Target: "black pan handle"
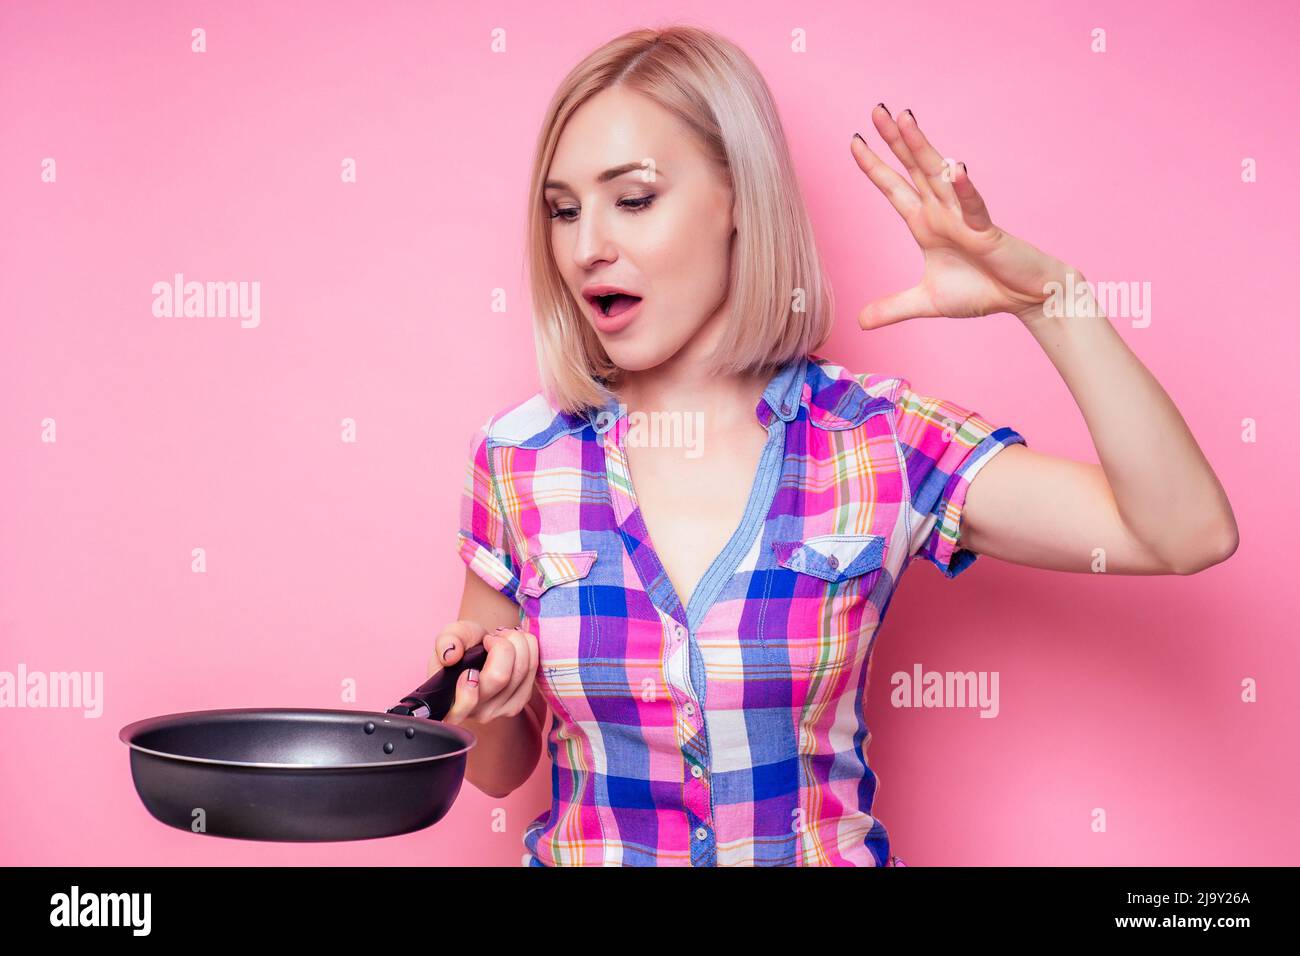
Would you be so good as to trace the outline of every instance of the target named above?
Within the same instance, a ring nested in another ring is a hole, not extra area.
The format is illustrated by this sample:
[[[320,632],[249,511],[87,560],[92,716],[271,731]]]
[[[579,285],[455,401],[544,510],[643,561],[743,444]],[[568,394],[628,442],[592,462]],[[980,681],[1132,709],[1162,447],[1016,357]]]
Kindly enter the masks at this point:
[[[425,717],[431,720],[442,720],[450,710],[454,702],[457,680],[462,671],[469,668],[481,669],[487,658],[489,651],[480,643],[466,649],[460,660],[437,671],[423,684],[401,700],[400,704],[388,709],[388,713],[410,716]]]

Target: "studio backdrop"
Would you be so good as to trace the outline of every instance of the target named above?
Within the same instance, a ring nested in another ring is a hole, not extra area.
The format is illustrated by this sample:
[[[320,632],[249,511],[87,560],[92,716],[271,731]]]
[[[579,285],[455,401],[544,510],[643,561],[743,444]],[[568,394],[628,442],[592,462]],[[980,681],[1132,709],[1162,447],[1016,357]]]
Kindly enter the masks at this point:
[[[944,152],[964,161],[1000,225],[1081,267],[1108,296],[1110,322],[1173,397],[1232,500],[1241,542],[1232,560],[1198,574],[1148,577],[1042,571],[987,559],[954,580],[917,561],[899,587],[875,646],[867,708],[878,814],[907,865],[1294,864],[1299,853],[1294,562],[1297,443],[1290,413],[1298,335],[1294,304],[1296,21],[1291,3],[747,3],[2,3],[0,11],[0,565],[0,864],[357,864],[519,866],[524,828],[551,803],[550,761],[507,797],[492,798],[468,784],[439,824],[394,838],[314,844],[226,840],[161,825],[140,803],[119,729],[144,716],[220,708],[289,707],[384,711],[424,680],[436,633],[456,617],[467,568],[457,554],[458,512],[474,430],[540,388],[525,260],[529,168],[546,104],[567,71],[593,48],[632,28],[690,22],[722,33],[748,52],[772,89],[836,302],[835,330],[818,352],[854,372],[896,375],[1016,429],[1036,451],[1095,462],[1088,430],[1060,377],[1013,315],[927,319],[862,330],[859,308],[918,279],[917,245],[849,152],[855,130],[879,147],[871,109],[912,110]],[[957,705],[906,692],[932,674],[973,674],[982,693]]]

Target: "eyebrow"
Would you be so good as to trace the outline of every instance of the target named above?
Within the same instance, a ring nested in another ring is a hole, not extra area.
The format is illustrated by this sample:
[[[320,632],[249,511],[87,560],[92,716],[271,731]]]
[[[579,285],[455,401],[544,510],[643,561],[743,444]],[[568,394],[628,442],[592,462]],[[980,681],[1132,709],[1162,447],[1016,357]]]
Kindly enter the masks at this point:
[[[605,170],[597,176],[597,182],[602,184],[630,172],[642,171],[647,168],[642,161],[633,161]],[[571,188],[567,183],[557,180],[547,180],[543,189],[556,189],[567,190]],[[653,166],[654,174],[657,179],[665,175],[661,167]]]

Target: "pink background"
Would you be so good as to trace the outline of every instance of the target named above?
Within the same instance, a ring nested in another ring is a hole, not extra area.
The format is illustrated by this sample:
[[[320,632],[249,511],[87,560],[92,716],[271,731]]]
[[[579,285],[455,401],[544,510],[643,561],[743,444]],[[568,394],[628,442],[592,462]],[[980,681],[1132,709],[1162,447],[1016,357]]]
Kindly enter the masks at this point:
[[[955,582],[918,563],[893,602],[873,664],[870,761],[882,780],[876,810],[908,864],[1290,864],[1299,863],[1295,587],[1290,577],[1297,455],[1290,412],[1297,340],[1294,295],[1296,22],[1291,3],[928,4],[628,3],[582,5],[407,3],[7,3],[0,5],[0,302],[0,477],[0,670],[103,671],[105,704],[97,720],[70,709],[0,709],[0,864],[520,864],[522,827],[549,804],[549,761],[504,801],[466,787],[446,820],[414,835],[355,843],[288,845],[201,838],[154,822],[135,794],[118,728],[141,717],[183,710],[267,706],[386,708],[422,681],[434,634],[456,614],[465,569],[454,552],[458,500],[473,427],[538,388],[522,247],[526,178],[538,123],[554,85],[585,52],[629,28],[683,20],[721,30],[749,52],[774,90],[839,302],[837,330],[821,353],[855,370],[891,372],[1021,431],[1035,450],[1095,461],[1086,427],[1050,362],[1012,316],[917,320],[866,334],[854,322],[863,302],[914,283],[921,258],[901,221],[849,157],[854,129],[883,151],[867,113],[875,102],[912,110],[943,153],[965,161],[999,224],[1099,280],[1152,283],[1151,325],[1114,324],[1173,397],[1230,494],[1242,540],[1231,561],[1188,579],[1050,573],[985,559]],[[888,676],[920,662],[926,669],[1000,672],[1002,711],[892,709]],[[154,318],[151,285],[178,272],[193,280],[261,282],[261,326],[244,330],[234,318]],[[1108,53],[1089,52],[1092,28],[1107,29]],[[192,27],[206,28],[208,52],[190,53]],[[208,573],[190,572],[193,547],[207,549]],[[340,182],[343,158],[356,158],[359,182]],[[1242,158],[1258,161],[1258,183],[1241,182]],[[342,419],[356,419],[358,442],[340,441]],[[1258,681],[1258,703],[1241,702],[1244,678]],[[57,444],[40,441],[44,418],[57,421]],[[789,50],[794,29],[807,31],[808,53]],[[1258,442],[1242,441],[1242,419],[1257,420]],[[496,27],[506,30],[507,53],[489,51]],[[339,700],[345,679],[359,685],[355,705]],[[1107,811],[1107,833],[1090,830],[1095,807]],[[57,161],[57,183],[40,181],[45,158]],[[509,310],[490,309],[499,287]]]

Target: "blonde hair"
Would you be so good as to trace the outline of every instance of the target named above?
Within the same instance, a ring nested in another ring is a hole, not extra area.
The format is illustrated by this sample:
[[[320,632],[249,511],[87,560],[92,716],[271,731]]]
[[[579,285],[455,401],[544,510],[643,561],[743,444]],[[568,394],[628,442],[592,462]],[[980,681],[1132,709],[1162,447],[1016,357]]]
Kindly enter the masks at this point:
[[[540,129],[530,180],[527,246],[538,365],[543,388],[552,404],[568,413],[603,407],[620,370],[611,360],[561,276],[551,252],[549,211],[544,198],[544,182],[565,123],[586,100],[606,88],[619,87],[641,93],[674,115],[693,133],[706,155],[716,163],[734,194],[735,258],[728,291],[732,318],[710,360],[714,374],[735,374],[774,368],[816,350],[829,335],[833,320],[833,295],[819,256],[776,107],[764,79],[747,55],[729,40],[701,28],[679,24],[660,30],[638,28],[597,48],[572,69],[556,90]]]

